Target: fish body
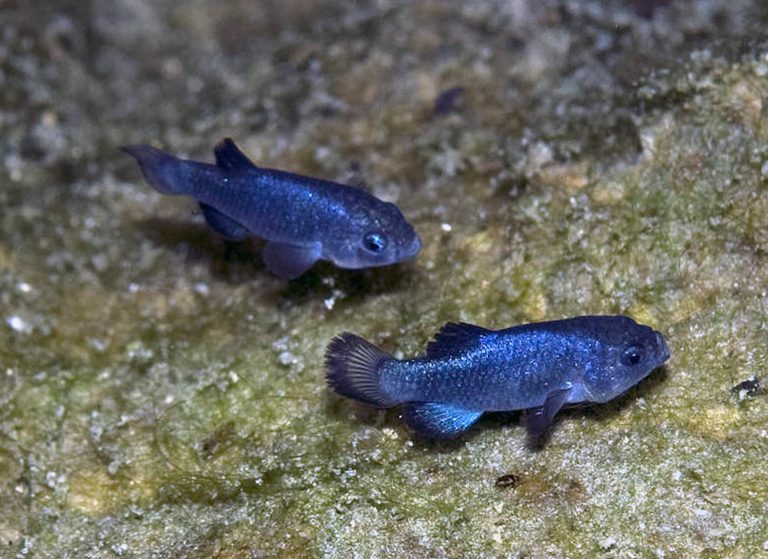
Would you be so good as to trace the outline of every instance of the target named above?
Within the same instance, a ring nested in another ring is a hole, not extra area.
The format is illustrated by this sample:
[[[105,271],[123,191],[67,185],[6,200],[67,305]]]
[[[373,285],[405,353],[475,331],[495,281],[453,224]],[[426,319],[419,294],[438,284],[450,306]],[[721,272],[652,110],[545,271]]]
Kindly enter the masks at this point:
[[[299,276],[320,259],[330,260],[340,267],[355,269],[392,264],[415,257],[421,249],[420,237],[395,205],[380,200],[359,188],[278,170],[257,167],[240,151],[232,140],[226,139],[215,147],[216,164],[180,159],[155,148],[144,145],[124,146],[124,150],[137,160],[147,181],[161,193],[176,195],[189,195],[198,201],[208,224],[227,239],[240,240],[251,234],[267,239],[264,256],[267,267],[278,276],[289,279]]]
[[[440,438],[456,436],[473,424],[483,412],[533,409],[528,418],[528,427],[533,435],[544,432],[557,412],[565,405],[586,402],[608,402],[640,381],[669,358],[669,350],[661,333],[624,316],[583,316],[569,319],[523,325],[501,330],[491,330],[470,324],[447,323],[429,346],[424,357],[398,360],[354,334],[342,333],[331,342],[326,353],[327,381],[338,394],[380,407],[389,407],[405,403],[405,419],[416,431],[428,436]]]

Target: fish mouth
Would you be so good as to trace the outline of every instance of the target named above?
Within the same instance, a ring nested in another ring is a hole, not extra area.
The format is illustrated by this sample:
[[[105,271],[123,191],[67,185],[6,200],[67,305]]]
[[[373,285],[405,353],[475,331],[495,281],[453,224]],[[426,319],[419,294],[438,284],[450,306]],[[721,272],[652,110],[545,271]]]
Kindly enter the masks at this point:
[[[661,363],[666,362],[670,357],[670,352],[665,340],[663,336],[660,332],[656,331],[655,333],[657,346],[658,350],[658,356]]]
[[[405,246],[401,250],[399,255],[401,260],[406,260],[411,259],[417,256],[421,249],[421,240],[418,234],[414,232],[414,236],[412,240]]]

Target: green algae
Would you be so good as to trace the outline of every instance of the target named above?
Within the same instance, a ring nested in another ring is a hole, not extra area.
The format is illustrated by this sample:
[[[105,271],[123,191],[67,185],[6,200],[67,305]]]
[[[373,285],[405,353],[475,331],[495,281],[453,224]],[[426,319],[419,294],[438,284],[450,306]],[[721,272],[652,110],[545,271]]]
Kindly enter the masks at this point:
[[[738,401],[729,388],[764,370],[768,357],[766,310],[768,48],[751,26],[767,19],[757,3],[737,2],[713,12],[680,0],[647,22],[618,3],[536,3],[316,4],[290,2],[274,13],[239,3],[227,10],[210,3],[60,3],[35,14],[22,5],[2,11],[0,121],[4,160],[0,170],[0,311],[0,556],[352,557],[754,557],[768,542],[767,401],[763,393]],[[544,449],[530,449],[516,414],[491,415],[459,441],[435,443],[413,436],[393,411],[372,411],[327,393],[321,360],[326,343],[341,330],[352,330],[404,356],[419,353],[443,321],[465,320],[493,327],[580,314],[627,312],[666,333],[673,356],[667,367],[614,403],[563,413]],[[358,273],[321,265],[289,285],[268,275],[260,261],[258,240],[229,246],[205,229],[191,202],[152,193],[116,145],[150,141],[202,159],[224,134],[235,136],[257,162],[343,180],[363,179],[375,194],[397,201],[424,238],[424,251],[413,264]],[[464,86],[463,104],[449,115],[435,115],[432,103],[441,90]],[[495,479],[510,472],[521,479],[515,487],[496,488]]]

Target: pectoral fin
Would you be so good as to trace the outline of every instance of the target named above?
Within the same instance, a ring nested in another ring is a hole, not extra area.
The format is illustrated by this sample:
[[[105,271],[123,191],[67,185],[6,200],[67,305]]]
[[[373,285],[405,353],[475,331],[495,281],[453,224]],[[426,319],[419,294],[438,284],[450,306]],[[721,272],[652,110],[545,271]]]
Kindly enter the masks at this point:
[[[263,253],[264,262],[270,271],[282,279],[293,279],[301,275],[311,267],[321,257],[321,245],[317,244],[301,246],[285,244],[274,242],[269,242],[266,246]]]
[[[467,429],[482,415],[482,411],[471,410],[452,404],[429,402],[418,402],[408,404],[405,408],[404,417],[409,426],[422,435],[433,438],[451,438],[457,436]]]
[[[248,235],[248,229],[239,223],[233,220],[211,206],[206,204],[200,203],[199,205],[208,225],[226,239],[233,241],[240,241]]]
[[[552,421],[554,417],[566,402],[571,389],[571,387],[554,390],[548,393],[542,406],[532,409],[529,413],[526,419],[526,425],[529,435],[533,437],[538,437],[545,433]]]

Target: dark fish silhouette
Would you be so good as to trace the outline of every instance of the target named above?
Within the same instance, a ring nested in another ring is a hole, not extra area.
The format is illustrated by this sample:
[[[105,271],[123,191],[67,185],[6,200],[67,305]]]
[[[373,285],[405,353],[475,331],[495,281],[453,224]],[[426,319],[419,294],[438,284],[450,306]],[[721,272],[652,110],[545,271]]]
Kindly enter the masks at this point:
[[[188,195],[197,200],[208,224],[227,239],[240,241],[250,233],[268,240],[263,256],[267,267],[279,277],[287,279],[298,277],[320,259],[330,260],[339,267],[356,269],[387,265],[414,258],[422,248],[420,238],[395,205],[381,201],[362,189],[282,171],[257,167],[240,151],[231,139],[225,139],[215,147],[216,165],[177,158],[158,149],[145,145],[126,146],[121,148],[137,160],[146,179],[154,188],[165,194]]]
[[[534,408],[528,417],[528,429],[534,436],[543,433],[563,405],[584,402],[605,402],[616,397],[640,381],[669,358],[670,354],[664,338],[660,333],[625,316],[584,316],[569,319],[523,325],[501,330],[491,330],[468,324],[447,323],[429,346],[425,357],[398,360],[356,335],[346,332],[336,337],[327,348],[326,357],[327,380],[332,388],[341,395],[382,408],[405,404],[405,419],[413,429],[426,436],[440,438],[457,436],[469,427],[486,411],[501,411]]]

